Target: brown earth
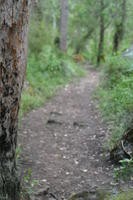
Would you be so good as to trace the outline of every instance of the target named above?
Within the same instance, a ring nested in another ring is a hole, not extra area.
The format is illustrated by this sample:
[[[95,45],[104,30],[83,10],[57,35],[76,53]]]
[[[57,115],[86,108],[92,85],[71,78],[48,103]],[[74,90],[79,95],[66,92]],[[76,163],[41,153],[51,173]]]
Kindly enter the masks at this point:
[[[35,200],[42,199],[67,199],[71,194],[82,191],[86,191],[96,187],[105,188],[110,188],[113,180],[112,171],[113,166],[107,161],[105,152],[104,152],[103,148],[108,132],[99,114],[96,103],[94,103],[93,94],[99,82],[99,72],[88,69],[86,77],[85,77],[78,80],[74,83],[67,85],[65,88],[58,90],[57,94],[43,107],[39,109],[31,111],[22,120],[22,125],[19,139],[23,149],[20,162],[22,167],[22,177],[25,171],[31,168],[32,175],[32,179],[36,179],[40,181],[40,186],[38,186],[32,198]],[[39,195],[39,190],[41,190]]]

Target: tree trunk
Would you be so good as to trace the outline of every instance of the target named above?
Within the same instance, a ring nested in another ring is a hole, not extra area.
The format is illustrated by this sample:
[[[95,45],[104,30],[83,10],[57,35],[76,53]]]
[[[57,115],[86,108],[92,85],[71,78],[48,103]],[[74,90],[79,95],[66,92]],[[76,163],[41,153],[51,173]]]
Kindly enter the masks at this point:
[[[68,0],[61,0],[61,12],[60,27],[60,50],[65,52],[67,49],[67,38],[68,22]]]
[[[105,31],[104,22],[104,13],[103,15],[104,7],[104,0],[100,0],[100,5],[101,9],[100,14],[100,35],[99,44],[97,58],[97,66],[101,65],[100,64],[101,59],[104,55],[103,54],[104,40],[104,29]]]
[[[115,25],[115,32],[113,40],[113,52],[117,52],[119,47],[119,45],[123,38],[124,34],[124,25],[126,17],[126,0],[123,0],[122,2],[121,9],[122,13],[121,11],[121,19],[119,23],[118,21]]]
[[[22,88],[24,79],[27,57],[27,30],[28,8],[28,0],[16,0],[12,1],[6,0],[7,1],[0,0],[0,200],[6,199],[9,200],[20,200],[20,184],[17,171],[16,162],[16,156],[15,156],[17,141],[18,114],[20,102]]]

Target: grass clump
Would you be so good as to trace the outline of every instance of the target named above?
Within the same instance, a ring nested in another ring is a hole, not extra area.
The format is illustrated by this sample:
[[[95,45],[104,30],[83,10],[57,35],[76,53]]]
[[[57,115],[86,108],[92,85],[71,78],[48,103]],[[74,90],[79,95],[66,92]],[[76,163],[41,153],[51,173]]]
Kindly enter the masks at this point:
[[[133,85],[133,68],[132,61],[127,59],[125,59],[120,56],[114,56],[110,58],[109,57],[104,70],[104,80],[98,94],[100,104],[99,104],[102,111],[103,115],[107,122],[112,133],[112,134],[109,140],[108,147],[111,149],[116,145],[118,141],[122,136],[125,132],[126,130],[132,126],[133,116]]]

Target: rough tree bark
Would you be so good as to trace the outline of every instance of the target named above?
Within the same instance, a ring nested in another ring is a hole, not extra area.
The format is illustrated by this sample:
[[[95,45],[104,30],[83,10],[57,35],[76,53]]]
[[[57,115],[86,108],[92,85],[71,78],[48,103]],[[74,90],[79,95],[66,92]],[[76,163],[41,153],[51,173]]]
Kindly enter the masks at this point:
[[[67,49],[67,38],[68,22],[68,0],[60,0],[61,2],[61,11],[60,26],[60,50],[65,52]]]
[[[15,153],[16,151],[17,138],[18,114],[21,95],[25,72],[26,67],[27,49],[27,32],[28,6],[29,0],[0,0],[0,200],[6,199],[11,200],[19,200],[20,196],[19,194],[20,190],[20,184],[17,172]]]
[[[102,56],[103,58],[103,54],[104,40],[104,29],[105,31],[104,22],[104,13],[103,15],[104,7],[104,0],[100,0],[100,35],[99,44],[97,58],[97,65],[99,66]]]
[[[126,0],[122,0],[121,9],[121,18],[119,22],[116,22],[115,27],[115,31],[113,39],[113,52],[117,52],[119,48],[119,45],[123,38],[124,34],[124,27],[126,16]]]

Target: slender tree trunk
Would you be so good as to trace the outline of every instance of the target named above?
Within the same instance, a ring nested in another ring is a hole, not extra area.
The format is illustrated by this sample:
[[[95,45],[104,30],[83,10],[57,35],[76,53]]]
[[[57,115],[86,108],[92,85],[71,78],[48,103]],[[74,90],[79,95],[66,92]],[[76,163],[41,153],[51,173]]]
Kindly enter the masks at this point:
[[[104,29],[105,31],[104,22],[104,13],[103,15],[104,7],[104,0],[100,0],[101,13],[100,16],[100,35],[99,44],[97,58],[97,64],[99,67],[101,59],[103,56],[104,41]]]
[[[126,0],[122,0],[121,11],[122,11],[121,14],[121,19],[119,23],[118,21],[115,25],[115,32],[113,40],[113,52],[117,52],[119,48],[119,45],[123,38],[124,34],[124,27],[126,16]]]
[[[18,115],[21,94],[25,72],[27,56],[27,30],[28,8],[28,0],[16,0],[12,1],[8,0],[0,0],[0,200],[6,199],[9,200],[20,200],[20,184],[17,172],[15,151],[16,153],[17,137]]]
[[[56,17],[54,13],[53,14],[52,16],[53,20],[53,29],[55,32],[56,28]]]
[[[61,0],[61,12],[60,27],[60,50],[65,52],[67,49],[67,39],[68,23],[68,0]]]

